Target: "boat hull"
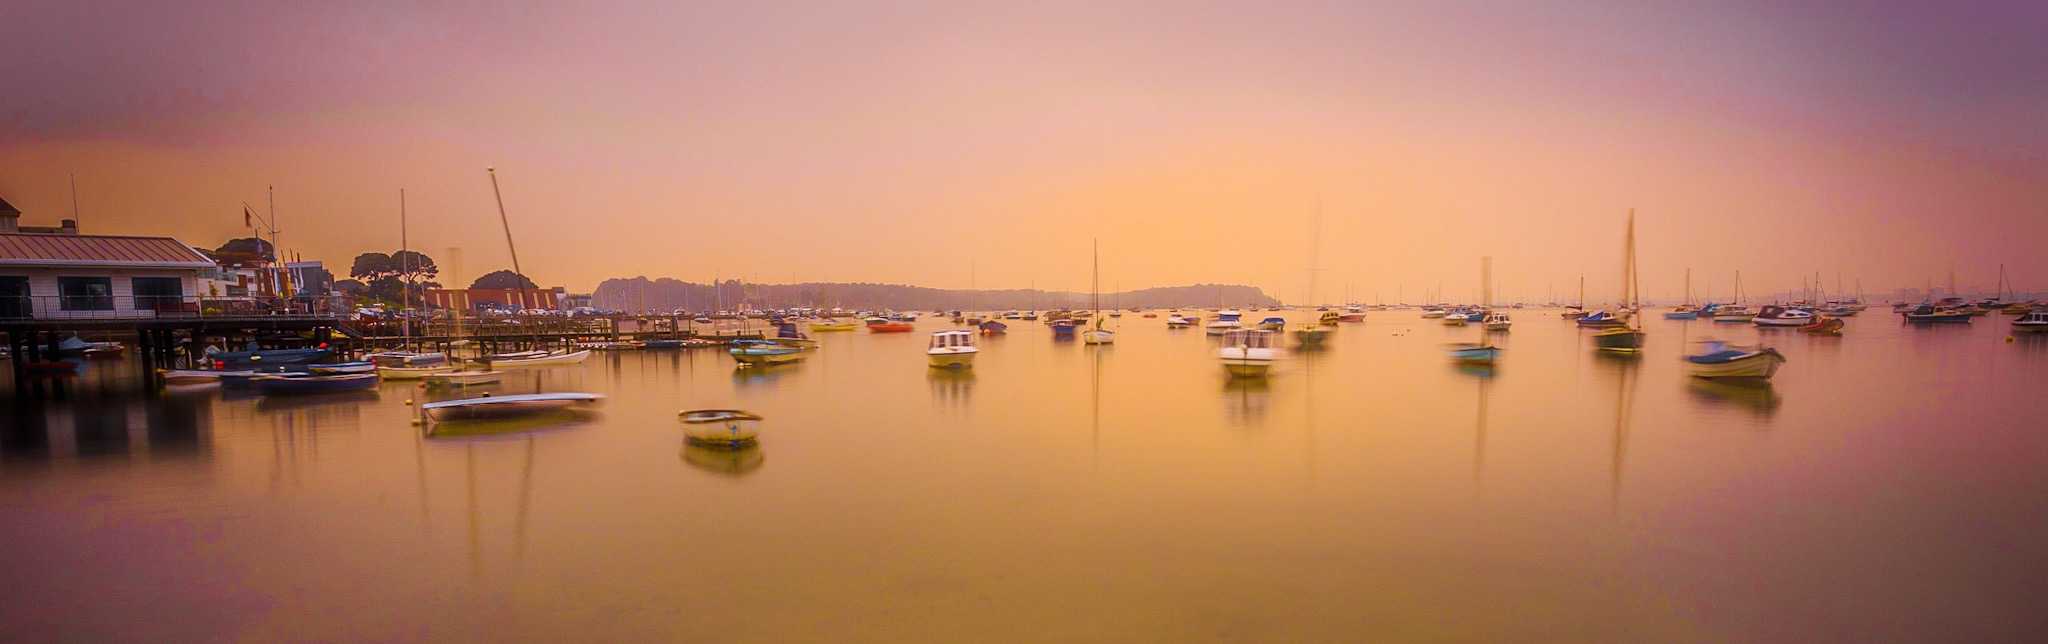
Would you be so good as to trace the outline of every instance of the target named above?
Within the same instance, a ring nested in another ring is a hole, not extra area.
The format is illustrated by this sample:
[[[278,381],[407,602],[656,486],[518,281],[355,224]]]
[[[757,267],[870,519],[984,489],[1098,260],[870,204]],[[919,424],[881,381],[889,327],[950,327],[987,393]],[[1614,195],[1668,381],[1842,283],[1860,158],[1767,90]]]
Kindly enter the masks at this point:
[[[1110,344],[1115,342],[1115,332],[1097,329],[1088,331],[1082,334],[1084,344]]]
[[[1642,350],[1645,334],[1639,331],[1621,328],[1617,328],[1594,334],[1593,338],[1596,345],[1600,350],[1616,352],[1636,352]]]
[[[800,350],[777,351],[755,351],[735,350],[730,352],[734,359],[744,364],[778,364],[791,362],[801,359]]]
[[[580,364],[588,358],[591,352],[587,349],[563,354],[550,354],[542,356],[529,358],[507,358],[491,360],[487,362],[493,369]]]
[[[1689,374],[1695,378],[1710,379],[1770,379],[1786,360],[1774,350],[1766,350],[1724,362],[1712,363],[1687,362]]]
[[[1501,348],[1492,346],[1464,346],[1451,348],[1448,353],[1453,361],[1462,364],[1494,364],[1502,352]]]
[[[968,368],[972,366],[974,358],[978,355],[978,351],[950,351],[937,350],[928,352],[928,363],[931,368]]]
[[[428,375],[424,378],[427,385],[439,387],[455,387],[472,386],[497,383],[502,380],[502,372],[492,371],[463,371]]]

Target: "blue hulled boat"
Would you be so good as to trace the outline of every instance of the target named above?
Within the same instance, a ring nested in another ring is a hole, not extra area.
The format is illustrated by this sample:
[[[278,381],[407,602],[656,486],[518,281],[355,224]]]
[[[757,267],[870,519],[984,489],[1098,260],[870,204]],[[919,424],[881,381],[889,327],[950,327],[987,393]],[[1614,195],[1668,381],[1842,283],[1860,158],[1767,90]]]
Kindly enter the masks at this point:
[[[244,367],[258,365],[309,364],[323,361],[332,357],[334,351],[324,348],[310,349],[282,349],[230,352],[219,352],[211,354],[210,358],[215,361],[217,367]]]

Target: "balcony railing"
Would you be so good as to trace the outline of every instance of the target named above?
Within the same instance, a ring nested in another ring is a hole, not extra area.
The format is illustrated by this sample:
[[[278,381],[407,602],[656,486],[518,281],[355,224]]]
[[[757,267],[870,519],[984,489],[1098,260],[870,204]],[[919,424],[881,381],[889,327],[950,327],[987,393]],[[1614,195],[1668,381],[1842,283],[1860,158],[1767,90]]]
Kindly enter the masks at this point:
[[[353,309],[339,298],[324,298],[281,300],[270,298],[233,298],[202,296],[107,295],[51,295],[47,296],[0,296],[0,321],[45,320],[132,320],[234,318],[337,319],[352,316]]]

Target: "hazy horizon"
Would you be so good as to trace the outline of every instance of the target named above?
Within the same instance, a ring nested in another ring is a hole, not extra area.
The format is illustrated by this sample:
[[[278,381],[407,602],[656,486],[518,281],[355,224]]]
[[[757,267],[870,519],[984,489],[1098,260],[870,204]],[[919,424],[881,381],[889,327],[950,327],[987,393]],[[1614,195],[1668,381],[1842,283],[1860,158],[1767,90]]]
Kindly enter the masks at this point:
[[[70,217],[73,173],[86,232],[171,235],[202,247],[247,234],[238,211],[275,186],[284,247],[343,272],[357,253],[398,248],[398,190],[407,189],[411,246],[438,257],[459,246],[463,280],[509,265],[485,167],[496,166],[525,272],[541,284],[589,293],[602,279],[637,275],[1088,291],[1091,239],[1100,239],[1102,291],[1204,283],[1252,284],[1285,301],[1412,300],[1441,283],[1448,300],[1477,295],[1480,257],[1492,255],[1499,299],[1567,298],[1583,273],[1592,301],[1618,294],[1624,217],[1636,209],[1642,283],[1648,297],[1675,297],[1690,266],[1696,291],[1726,296],[1739,269],[1750,293],[1793,290],[1813,274],[1874,294],[1931,284],[1990,290],[2003,263],[2022,292],[2048,282],[2044,108],[2048,99],[2048,6],[2008,3],[1937,6],[1893,1],[1840,10],[1759,3],[1650,7],[1054,3],[1026,7],[857,3],[746,7],[496,5],[487,8],[335,5],[268,9],[227,2],[156,6],[30,1],[12,14],[19,32],[0,39],[0,70],[18,101],[0,113],[0,191],[33,225]],[[1316,294],[1306,299],[1318,203],[1322,218]]]

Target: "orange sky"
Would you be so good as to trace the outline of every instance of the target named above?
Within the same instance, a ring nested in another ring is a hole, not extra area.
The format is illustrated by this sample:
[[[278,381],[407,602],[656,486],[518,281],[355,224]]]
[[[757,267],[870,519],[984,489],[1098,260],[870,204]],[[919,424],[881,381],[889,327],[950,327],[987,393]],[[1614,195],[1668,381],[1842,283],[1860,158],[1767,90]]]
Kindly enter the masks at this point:
[[[0,34],[0,72],[17,107],[0,108],[0,193],[39,223],[70,216],[69,174],[76,174],[88,232],[170,234],[207,247],[243,232],[238,208],[275,184],[286,247],[343,269],[356,253],[398,246],[398,188],[408,189],[413,245],[449,264],[444,248],[462,247],[464,279],[508,265],[484,166],[498,166],[524,269],[540,282],[586,292],[605,277],[896,282],[943,287],[988,286],[1087,289],[1090,238],[1101,238],[1104,289],[1209,282],[1251,283],[1296,302],[1307,288],[1314,208],[1323,204],[1318,300],[1419,297],[1440,281],[1452,300],[1476,295],[1480,255],[1492,255],[1504,296],[1541,299],[1553,283],[1562,299],[1583,272],[1596,300],[1618,291],[1625,212],[1637,208],[1643,284],[1651,296],[1675,295],[1689,266],[1698,288],[1724,297],[1738,268],[1751,292],[1794,288],[1815,271],[1882,289],[1944,282],[1952,266],[1964,288],[1989,288],[2003,262],[2025,290],[2048,288],[2048,167],[2046,10],[2014,3],[1957,9],[1872,5],[1848,15],[1765,4],[1628,10],[1569,6],[1483,9],[1436,3],[1383,5],[811,4],[732,9],[638,6],[441,9],[350,6],[271,11],[228,3],[141,10],[33,1],[25,34]]]

